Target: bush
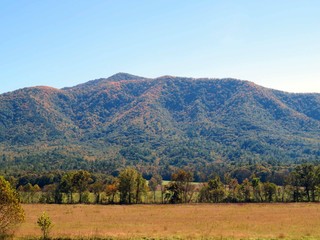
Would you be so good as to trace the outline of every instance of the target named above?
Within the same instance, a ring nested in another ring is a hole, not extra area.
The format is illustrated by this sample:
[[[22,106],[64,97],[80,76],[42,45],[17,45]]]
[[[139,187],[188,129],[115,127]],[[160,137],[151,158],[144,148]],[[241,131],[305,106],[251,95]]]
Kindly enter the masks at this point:
[[[46,212],[42,212],[44,213],[38,218],[37,223],[41,230],[43,234],[43,239],[49,239],[49,233],[52,227],[53,227],[52,222],[49,216],[48,216]]]

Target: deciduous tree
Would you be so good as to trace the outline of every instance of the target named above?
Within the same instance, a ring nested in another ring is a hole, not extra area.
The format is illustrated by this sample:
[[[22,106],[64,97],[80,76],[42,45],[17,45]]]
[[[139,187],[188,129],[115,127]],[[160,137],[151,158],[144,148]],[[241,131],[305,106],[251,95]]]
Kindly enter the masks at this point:
[[[144,193],[146,193],[147,187],[146,181],[142,176],[142,175],[132,168],[125,168],[119,175],[119,186],[120,198],[120,202],[126,204],[138,203],[141,202],[141,198]]]
[[[277,190],[277,186],[273,183],[267,182],[263,184],[263,188],[264,194],[266,201],[271,202],[273,201],[275,195]]]
[[[24,212],[20,204],[19,198],[16,191],[12,188],[9,182],[4,179],[4,177],[0,176],[0,236],[4,236],[10,234],[12,234],[16,225],[20,223],[24,220]]]
[[[67,196],[67,202],[69,203],[73,203],[73,192],[75,191],[75,187],[73,183],[73,178],[75,173],[73,172],[66,172],[62,177],[62,178],[59,184],[59,188],[61,192],[66,194]]]
[[[79,194],[79,203],[83,203],[83,195],[86,190],[88,190],[88,187],[89,183],[92,179],[91,180],[91,175],[88,171],[80,170],[73,175],[72,181],[73,185],[78,192]]]
[[[115,202],[115,197],[118,192],[119,188],[119,183],[118,179],[115,179],[112,183],[107,185],[105,188],[106,195],[108,199],[108,203],[114,204],[113,203]]]
[[[192,173],[181,169],[176,172],[176,173],[172,174],[171,180],[173,181],[166,186],[166,190],[170,193],[166,195],[169,196],[170,200],[169,198],[170,203],[186,203],[190,202],[193,196],[195,187],[196,186],[192,185],[193,177]]]
[[[200,202],[213,202],[215,203],[222,202],[224,198],[225,194],[225,189],[223,183],[221,182],[219,177],[218,176],[213,179],[209,180],[208,184],[207,184],[201,188],[203,189],[200,190],[199,199]]]

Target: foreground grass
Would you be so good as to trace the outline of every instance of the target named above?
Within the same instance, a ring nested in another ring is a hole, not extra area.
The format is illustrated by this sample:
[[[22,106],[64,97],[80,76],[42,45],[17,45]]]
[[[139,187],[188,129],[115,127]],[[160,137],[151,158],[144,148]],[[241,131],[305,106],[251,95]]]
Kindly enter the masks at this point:
[[[111,205],[43,205],[39,204],[23,205],[26,213],[26,221],[15,234],[17,238],[25,238],[40,237],[41,233],[36,224],[37,219],[43,211],[47,212],[54,224],[51,236],[57,238],[99,238],[134,239],[145,238],[168,239],[249,239],[275,239],[279,238],[286,239],[320,239],[320,204],[297,204],[212,204],[178,205],[135,205],[129,206]]]

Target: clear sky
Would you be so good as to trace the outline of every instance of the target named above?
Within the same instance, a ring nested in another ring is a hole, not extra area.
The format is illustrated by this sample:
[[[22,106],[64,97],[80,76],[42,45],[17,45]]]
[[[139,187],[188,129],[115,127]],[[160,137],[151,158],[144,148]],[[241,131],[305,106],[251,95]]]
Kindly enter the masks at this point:
[[[252,81],[263,86],[293,92],[320,92],[320,0],[314,0],[125,0],[18,0],[0,0],[0,93],[31,86],[46,85],[58,88],[73,86],[93,79],[110,76],[118,72],[124,72],[147,77],[155,77],[166,75],[221,78],[230,77]]]

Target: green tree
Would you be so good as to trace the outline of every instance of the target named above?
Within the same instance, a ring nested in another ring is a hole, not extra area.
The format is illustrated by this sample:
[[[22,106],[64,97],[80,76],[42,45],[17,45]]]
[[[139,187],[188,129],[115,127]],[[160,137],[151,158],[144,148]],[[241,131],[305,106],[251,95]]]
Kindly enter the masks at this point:
[[[0,236],[5,236],[14,232],[14,227],[18,224],[24,221],[24,212],[20,204],[19,198],[17,193],[11,186],[9,182],[4,179],[4,177],[0,176]]]
[[[119,185],[120,199],[120,203],[126,204],[139,203],[142,201],[142,195],[146,193],[147,188],[147,184],[146,181],[139,172],[132,168],[127,168],[120,172],[119,177]]]
[[[192,199],[194,192],[195,187],[196,186],[192,185],[193,177],[192,173],[181,169],[176,172],[176,173],[172,174],[171,178],[171,182],[166,186],[167,194],[166,198],[169,198],[170,203],[189,203]]]
[[[105,185],[101,180],[96,180],[92,185],[91,183],[90,188],[92,192],[93,192],[95,196],[95,200],[96,204],[99,204],[101,201],[101,196],[100,196],[104,189],[105,189]]]
[[[146,178],[145,180],[139,172],[136,179],[135,200],[135,203],[141,203],[142,201],[142,196],[146,194],[148,189]]]
[[[312,164],[304,164],[300,166],[296,169],[301,179],[302,186],[304,187],[306,196],[307,196],[307,201],[311,201],[315,202],[315,194],[317,182],[316,169],[316,167]]]
[[[25,192],[27,198],[26,201],[28,203],[34,203],[34,197],[36,193],[41,191],[41,189],[36,183],[33,187],[31,183],[29,183],[22,187],[21,185],[19,188],[21,191]]]
[[[299,176],[297,172],[293,171],[292,173],[291,171],[289,178],[290,176],[289,181],[291,184],[290,188],[290,192],[292,196],[292,200],[295,202],[300,202],[298,201],[302,200],[302,195],[300,187],[301,185],[301,181]]]
[[[50,218],[46,212],[43,212],[41,216],[38,218],[37,223],[41,230],[43,235],[43,239],[49,239],[49,235],[50,231],[51,230],[53,226],[52,222]]]
[[[32,203],[35,202],[34,198],[36,194],[36,193],[41,192],[41,189],[38,184],[36,184],[32,187],[31,192],[31,201]]]
[[[263,189],[265,198],[268,202],[272,202],[277,191],[277,185],[276,185],[273,183],[267,182],[263,184]]]
[[[24,193],[25,191],[26,197],[27,197],[25,201],[27,202],[25,203],[32,203],[33,201],[33,196],[32,191],[33,193],[33,187],[31,183],[27,183],[27,184],[23,186],[22,190],[23,190]]]
[[[75,172],[67,172],[62,176],[61,180],[59,184],[59,188],[61,192],[66,194],[67,196],[67,202],[69,203],[73,203],[73,194],[75,190],[75,187],[73,183],[73,179]]]
[[[237,179],[233,178],[235,179],[231,179],[228,186],[228,194],[227,201],[230,202],[238,202],[239,200],[239,187],[240,187],[238,183]]]
[[[251,200],[251,191],[252,187],[250,181],[248,179],[244,179],[241,185],[240,184],[239,192],[241,196],[241,199],[246,202],[250,202]]]
[[[88,171],[82,170],[80,170],[74,173],[72,180],[72,183],[75,189],[78,191],[79,195],[79,203],[83,203],[83,199],[85,191],[89,189],[88,188],[89,183],[92,179],[91,180],[91,175]]]
[[[41,195],[40,202],[43,203],[61,203],[61,195],[59,191],[58,190],[57,184],[48,184],[43,187],[42,197]]]
[[[262,192],[261,185],[261,183],[260,178],[256,177],[253,177],[251,181],[251,183],[253,191],[254,201],[258,202],[262,202],[263,200],[261,192]]]
[[[218,176],[213,179],[209,180],[208,184],[207,184],[200,190],[199,199],[200,202],[213,202],[215,203],[222,202],[224,198],[225,194],[225,188],[223,184],[220,180],[220,176],[219,178]]]
[[[315,194],[317,183],[316,168],[314,165],[310,164],[304,164],[296,167],[294,171],[291,174],[292,180],[292,184],[295,188],[294,195],[294,201],[304,200],[302,198],[301,200],[301,195],[300,188],[303,188],[304,192],[304,196],[308,197],[307,198],[306,201],[315,201]]]

